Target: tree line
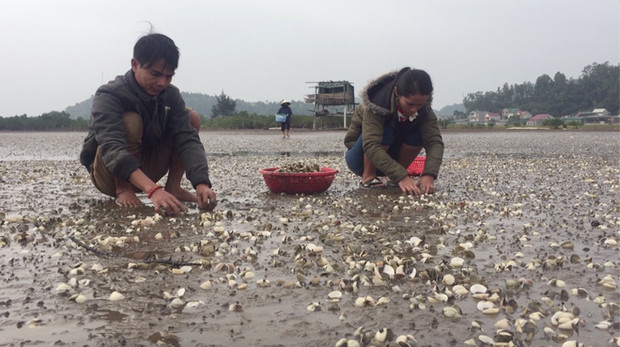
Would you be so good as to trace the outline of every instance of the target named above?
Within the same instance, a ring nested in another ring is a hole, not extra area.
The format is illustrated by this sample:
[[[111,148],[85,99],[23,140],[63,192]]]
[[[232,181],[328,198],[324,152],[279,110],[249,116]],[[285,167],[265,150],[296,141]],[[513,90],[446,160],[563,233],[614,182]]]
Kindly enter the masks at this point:
[[[231,98],[222,91],[220,95],[215,97],[216,102],[212,104],[210,114],[203,114],[199,112],[201,119],[201,128],[211,130],[238,129],[267,129],[280,126],[275,120],[275,110],[268,116],[236,110],[237,102]],[[0,118],[0,130],[21,131],[85,131],[88,127],[88,120],[81,117],[73,120],[68,112],[53,111],[37,117],[27,117],[27,115]],[[294,114],[291,119],[291,127],[311,129],[315,126],[320,129],[332,129],[342,127],[342,117],[320,117],[316,119],[316,124],[313,116]]]
[[[28,117],[24,115],[9,117],[0,117],[0,131],[86,131],[88,128],[88,121],[80,117],[76,120],[70,118],[70,114],[66,112],[53,111],[37,117]],[[211,130],[236,129],[266,129],[280,126],[275,120],[275,116],[266,116],[255,114],[249,114],[245,111],[241,111],[209,118],[205,115],[201,115],[201,128]],[[320,129],[332,129],[342,127],[342,117],[321,117],[317,118],[316,127]],[[292,128],[298,128],[313,129],[314,117],[305,115],[293,115],[291,121]]]
[[[24,115],[9,117],[0,117],[0,130],[21,131],[65,131],[86,130],[88,126],[88,120],[79,117],[77,120],[70,118],[70,114],[64,111],[60,112],[56,111],[48,112],[36,117],[28,117],[24,113]]]
[[[222,95],[216,96],[196,93],[180,92],[186,104],[201,114],[209,118],[213,115],[213,107],[218,104],[218,96],[220,99]],[[277,111],[280,106],[278,101],[271,102],[267,101],[250,102],[239,99],[230,100],[235,103],[235,110],[240,112],[244,111],[250,114],[255,113],[261,115],[272,115]],[[72,119],[76,119],[80,117],[87,119],[90,117],[90,112],[93,104],[94,96],[92,96],[88,99],[68,107],[64,110],[69,113]],[[311,115],[314,105],[300,101],[291,100],[291,107],[296,114],[305,115]]]
[[[468,112],[476,110],[481,110],[499,113],[505,108],[512,108],[527,111],[533,114],[550,114],[554,116],[574,115],[582,111],[591,111],[596,108],[605,108],[613,115],[618,114],[620,99],[620,65],[611,65],[607,62],[601,64],[594,63],[585,67],[580,77],[576,79],[567,79],[563,73],[557,72],[552,79],[547,73],[539,76],[534,84],[530,82],[519,84],[510,85],[506,83],[495,91],[470,93],[464,98],[463,103]]]

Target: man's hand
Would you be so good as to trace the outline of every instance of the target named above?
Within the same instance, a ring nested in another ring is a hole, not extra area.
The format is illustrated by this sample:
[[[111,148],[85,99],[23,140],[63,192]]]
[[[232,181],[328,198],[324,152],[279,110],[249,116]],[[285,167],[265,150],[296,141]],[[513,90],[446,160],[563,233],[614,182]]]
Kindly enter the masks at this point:
[[[417,184],[420,188],[421,193],[424,194],[435,194],[434,177],[430,175],[423,175],[419,180]]]
[[[180,201],[174,196],[168,192],[163,189],[158,189],[154,191],[150,198],[154,205],[155,210],[157,211],[161,208],[165,211],[166,215],[176,215],[180,213],[188,210],[187,206]]]
[[[216,193],[212,190],[205,184],[200,184],[196,186],[196,191],[197,201],[199,208],[208,210],[209,211],[213,210],[217,204]]]

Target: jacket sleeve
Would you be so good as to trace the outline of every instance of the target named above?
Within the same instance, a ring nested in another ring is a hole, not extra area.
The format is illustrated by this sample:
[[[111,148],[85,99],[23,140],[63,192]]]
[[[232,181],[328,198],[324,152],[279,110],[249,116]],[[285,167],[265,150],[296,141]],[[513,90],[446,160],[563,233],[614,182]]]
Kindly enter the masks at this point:
[[[355,109],[351,122],[349,126],[345,135],[344,142],[346,148],[349,149],[353,147],[361,134],[362,124],[362,115],[364,106],[360,106]]]
[[[91,115],[90,125],[95,135],[96,143],[98,143],[104,164],[112,174],[120,180],[127,181],[131,173],[140,167],[140,164],[136,157],[129,153],[126,141],[125,128],[122,119],[123,113],[125,112],[121,101],[112,91],[104,88],[100,88],[94,97]]]
[[[397,182],[404,177],[408,175],[408,171],[396,161],[390,157],[387,151],[383,148],[382,144],[384,128],[384,123],[387,117],[376,114],[367,108],[363,115],[362,126],[363,146],[364,152],[377,169],[390,178],[393,182]]]
[[[182,98],[178,95],[174,100],[172,105],[171,105],[166,126],[173,144],[185,170],[187,179],[191,182],[194,188],[198,185],[203,183],[211,187],[212,185],[209,177],[208,166],[204,147],[196,130],[191,126],[189,113]]]
[[[428,115],[420,125],[420,130],[422,137],[423,146],[426,152],[427,158],[426,158],[424,171],[422,175],[430,175],[437,179],[442,162],[444,150],[444,144],[440,132],[436,115],[429,105],[427,108]]]

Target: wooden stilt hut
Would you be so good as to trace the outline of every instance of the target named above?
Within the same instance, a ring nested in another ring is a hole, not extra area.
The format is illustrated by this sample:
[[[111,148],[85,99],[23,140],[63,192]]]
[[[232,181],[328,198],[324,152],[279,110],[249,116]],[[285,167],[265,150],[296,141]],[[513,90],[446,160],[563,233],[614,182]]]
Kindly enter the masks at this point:
[[[314,84],[314,93],[306,95],[305,102],[314,104],[313,118],[313,131],[316,127],[317,117],[334,116],[343,116],[343,127],[347,129],[347,117],[352,116],[355,106],[354,89],[352,83],[345,81],[324,81],[322,82],[306,82]],[[332,110],[338,106],[344,106],[343,110]]]

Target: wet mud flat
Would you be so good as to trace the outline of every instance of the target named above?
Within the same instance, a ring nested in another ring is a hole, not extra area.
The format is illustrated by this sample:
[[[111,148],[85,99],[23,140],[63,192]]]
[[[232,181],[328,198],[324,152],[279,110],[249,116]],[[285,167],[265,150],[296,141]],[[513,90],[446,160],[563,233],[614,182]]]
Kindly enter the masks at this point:
[[[42,345],[99,346],[466,346],[617,346],[620,335],[619,282],[620,195],[619,137],[617,133],[559,131],[471,133],[445,133],[445,161],[433,196],[403,197],[398,189],[359,190],[358,179],[346,171],[341,132],[295,132],[285,141],[275,132],[259,132],[201,132],[209,157],[212,178],[220,203],[215,211],[207,213],[191,205],[188,213],[174,217],[157,215],[143,195],[144,208],[122,209],[92,188],[85,170],[76,160],[83,133],[0,133],[0,346]],[[257,170],[305,160],[341,170],[327,192],[308,196],[270,193]]]

